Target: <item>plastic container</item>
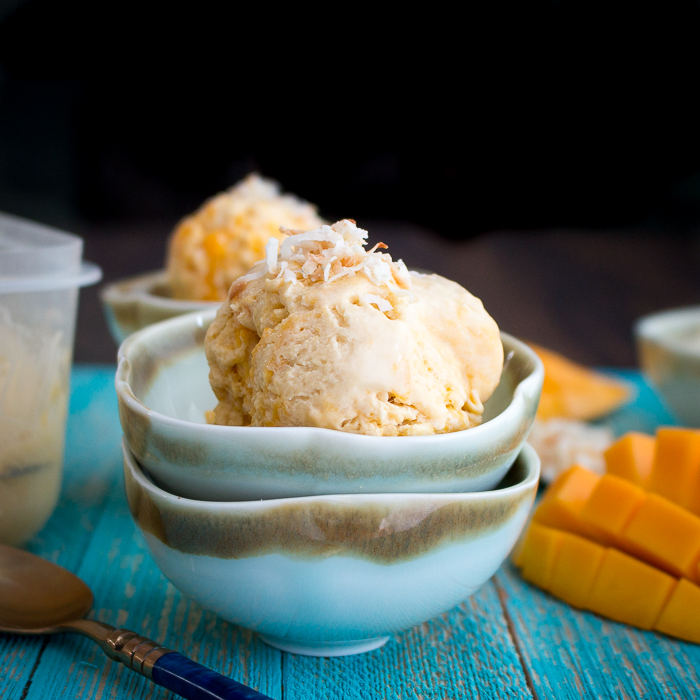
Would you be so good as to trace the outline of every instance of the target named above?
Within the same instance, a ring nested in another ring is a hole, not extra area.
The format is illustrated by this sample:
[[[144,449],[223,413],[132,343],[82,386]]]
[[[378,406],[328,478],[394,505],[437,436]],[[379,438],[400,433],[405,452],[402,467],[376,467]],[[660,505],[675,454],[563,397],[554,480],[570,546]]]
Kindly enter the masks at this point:
[[[38,224],[0,213],[0,543],[15,545],[25,542],[40,530],[53,512],[60,492],[72,351],[79,287],[100,281],[100,267],[82,261],[82,239]]]

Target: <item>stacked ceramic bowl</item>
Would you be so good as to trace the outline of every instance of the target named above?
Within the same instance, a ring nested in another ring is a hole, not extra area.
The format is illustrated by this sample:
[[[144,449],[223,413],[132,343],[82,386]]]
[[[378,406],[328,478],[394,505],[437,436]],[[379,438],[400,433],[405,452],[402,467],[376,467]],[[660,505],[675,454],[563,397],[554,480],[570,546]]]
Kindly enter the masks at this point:
[[[101,297],[106,318],[111,335],[118,344],[124,341],[129,335],[155,323],[191,312],[218,308],[221,302],[215,302],[177,299],[173,297],[166,270],[158,270],[108,284],[101,291]]]
[[[310,427],[231,427],[206,424],[205,413],[217,404],[208,380],[203,338],[216,312],[205,311],[167,320],[135,333],[122,345],[116,382],[124,440],[126,487],[130,509],[160,569],[178,589],[203,607],[232,622],[257,631],[268,644],[293,652],[327,656],[362,652],[381,646],[392,634],[439,615],[468,597],[499,568],[520,534],[533,501],[539,477],[539,459],[525,442],[535,414],[543,379],[543,367],[534,353],[519,340],[501,334],[507,360],[498,388],[486,404],[483,423],[469,430],[441,435],[381,438]]]

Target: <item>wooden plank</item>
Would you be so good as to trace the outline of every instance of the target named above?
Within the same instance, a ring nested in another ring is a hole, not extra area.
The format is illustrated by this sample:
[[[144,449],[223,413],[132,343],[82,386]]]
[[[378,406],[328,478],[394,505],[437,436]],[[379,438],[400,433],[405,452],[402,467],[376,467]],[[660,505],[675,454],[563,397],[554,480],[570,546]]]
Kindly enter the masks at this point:
[[[700,684],[700,648],[652,633],[645,633],[575,610],[523,582],[509,565],[469,600],[448,613],[398,636],[381,650],[354,657],[319,659],[283,654],[264,645],[253,634],[229,624],[184,599],[157,571],[128,514],[121,483],[120,431],[113,387],[113,367],[74,369],[71,415],[68,429],[65,483],[59,507],[46,528],[30,545],[30,549],[79,573],[96,592],[96,618],[128,627],[168,645],[275,698],[296,699],[385,698],[428,700],[468,698],[531,698],[529,681],[538,698],[621,697],[693,697]],[[49,700],[53,698],[170,698],[175,697],[111,662],[89,641],[66,635],[45,641],[0,634],[0,700]],[[633,374],[628,375],[641,390],[633,404],[615,417],[615,430],[655,426],[662,416],[654,393]]]
[[[513,628],[536,693],[541,698],[695,697],[700,673],[700,647],[609,621],[590,613],[579,611],[524,582],[512,565],[506,564],[495,579]],[[653,434],[659,425],[674,425],[675,421],[651,386],[638,372],[631,370],[606,370],[611,374],[628,381],[635,389],[635,396],[629,404],[598,422],[611,428],[617,436],[631,430]]]
[[[281,696],[281,653],[266,646],[251,633],[229,624],[186,600],[158,571],[131,519],[123,492],[121,472],[120,432],[113,386],[114,369],[110,367],[108,381],[104,370],[79,372],[69,432],[71,439],[65,493],[60,509],[31,549],[49,553],[62,564],[74,569],[93,590],[96,601],[92,616],[107,623],[128,628],[165,644],[212,668],[277,698]],[[170,698],[175,697],[118,664],[112,662],[90,641],[69,634],[51,638],[26,692],[26,699],[71,698]]]
[[[17,635],[8,635],[0,634],[0,700],[15,700],[21,698],[26,686],[31,683],[45,646],[45,638],[30,638]]]
[[[516,634],[521,655],[527,665],[535,693],[538,698],[657,698],[695,698],[700,684],[700,646],[683,642],[651,632],[646,632],[602,618],[590,613],[577,610],[523,581],[513,566],[507,563],[496,576],[496,584]]]
[[[285,666],[284,698],[330,697],[442,698],[447,697],[531,697],[493,586],[489,584],[469,601],[444,616],[405,633],[382,650],[370,654],[342,659],[313,659],[283,654],[264,645],[253,634],[224,622],[184,599],[157,571],[132,523],[119,485],[113,488],[78,573],[95,590],[97,605],[94,616],[111,624],[127,626],[192,656],[195,659],[275,697],[282,697],[282,658]],[[108,660],[88,641],[67,636],[50,641],[25,698],[75,697],[106,698],[114,697],[163,698],[171,696]],[[71,426],[74,436],[72,457],[83,469],[75,468],[75,483],[85,483],[91,464],[107,451],[110,439],[86,442],[79,425]],[[99,424],[111,413],[116,421],[115,407],[103,399],[112,392],[103,382],[86,405],[91,422]],[[81,416],[80,393],[73,405],[77,416]],[[105,472],[114,474],[114,466]]]
[[[116,414],[116,397],[113,387],[115,367],[111,366],[74,367],[71,379],[71,413],[67,429],[63,488],[57,509],[46,526],[28,545],[28,550],[77,572],[96,525],[103,515],[103,506],[111,485],[115,483],[120,471],[119,458],[120,428]],[[25,688],[32,679],[45,645],[45,639],[5,635],[0,635],[0,700],[15,700],[22,697]]]
[[[95,529],[104,513],[104,503],[110,491],[121,477],[121,428],[119,423],[114,386],[115,367],[111,366],[79,367],[73,367],[71,382],[71,405],[66,437],[64,480],[58,507],[46,526],[28,545],[29,550],[74,571],[78,568]]]
[[[133,630],[187,655],[205,665],[276,698],[281,697],[281,661],[279,652],[268,647],[248,632],[227,623],[184,598],[157,570],[140,535],[133,525],[120,485],[111,495],[106,505],[107,514],[98,527],[78,573],[95,592],[96,604],[91,616],[107,623]],[[66,635],[51,641],[47,648],[26,700],[55,697],[88,698],[99,700],[110,698],[172,698],[172,694],[159,688],[120,665],[109,661],[95,645],[86,640]]]
[[[372,700],[457,700],[464,698],[532,698],[521,663],[507,624],[495,587],[489,582],[472,597],[453,610],[397,636],[384,647],[373,652],[355,656],[324,659],[285,654],[283,659],[284,700],[346,700],[352,698]]]

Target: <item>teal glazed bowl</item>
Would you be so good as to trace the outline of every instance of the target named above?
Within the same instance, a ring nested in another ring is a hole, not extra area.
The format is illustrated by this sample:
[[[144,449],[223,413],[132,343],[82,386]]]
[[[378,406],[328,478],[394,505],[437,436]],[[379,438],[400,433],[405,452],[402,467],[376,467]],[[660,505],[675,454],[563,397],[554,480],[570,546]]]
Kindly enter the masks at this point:
[[[124,443],[125,485],[130,510],[159,569],[179,591],[202,607],[231,622],[256,631],[269,645],[295,653],[319,656],[355,654],[380,647],[394,634],[439,615],[469,597],[495,573],[514,545],[525,524],[536,493],[540,467],[538,456],[527,444],[497,489],[478,493],[337,495],[243,502],[196,501],[175,496],[154,485]]]
[[[447,434],[423,436],[369,436],[313,427],[236,427],[205,424],[205,412],[215,407],[217,399],[210,387],[204,347],[205,332],[216,314],[212,311],[191,314],[153,325],[131,336],[120,348],[116,383],[121,424],[130,449],[157,483],[176,495],[201,500],[234,501],[336,494],[410,492],[414,493],[480,491],[494,488],[506,474],[526,439],[535,416],[543,379],[543,367],[535,353],[517,339],[502,333],[507,362],[499,386],[485,405],[484,423],[471,429]]]

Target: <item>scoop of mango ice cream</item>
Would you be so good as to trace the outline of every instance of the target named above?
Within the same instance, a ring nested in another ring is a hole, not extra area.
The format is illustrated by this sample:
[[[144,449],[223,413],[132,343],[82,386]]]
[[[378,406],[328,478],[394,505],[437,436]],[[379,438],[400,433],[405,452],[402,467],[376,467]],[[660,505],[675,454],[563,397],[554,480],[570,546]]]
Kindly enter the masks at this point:
[[[372,435],[424,435],[462,430],[480,423],[484,403],[499,382],[503,361],[503,350],[497,325],[476,298],[458,284],[436,275],[409,274],[401,261],[394,262],[389,255],[363,248],[367,233],[348,220],[307,233],[290,233],[277,254],[277,241],[269,242],[266,259],[232,285],[228,301],[223,304],[208,331],[205,344],[210,370],[210,382],[219,402],[208,419],[216,424],[239,426],[312,426]]]
[[[177,299],[219,301],[226,299],[231,283],[246,272],[263,254],[266,243],[270,237],[281,238],[280,226],[298,229],[314,229],[323,224],[314,206],[288,194],[282,195],[276,183],[252,174],[229,190],[207,201],[201,208],[178,224],[169,242],[166,266],[172,296]]]

